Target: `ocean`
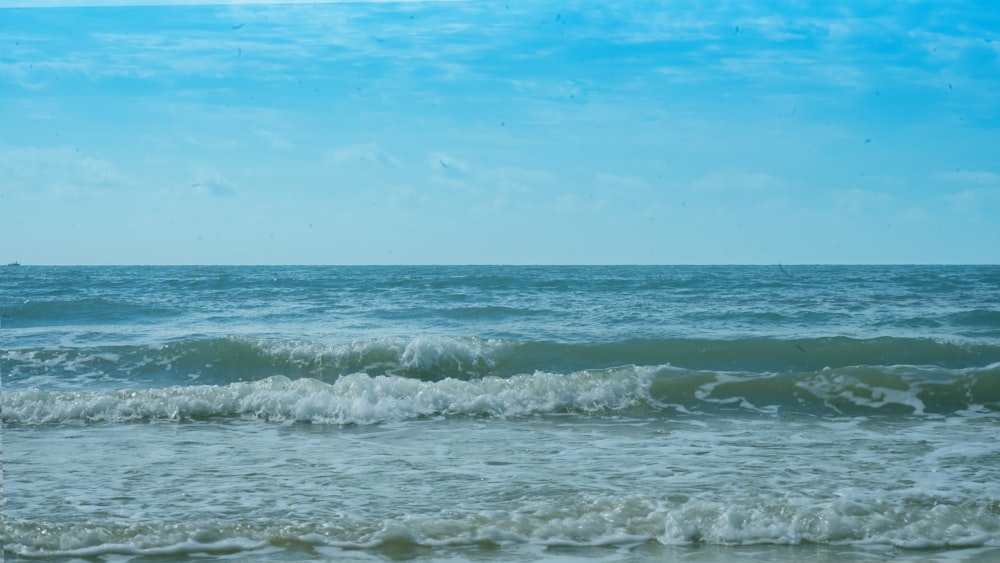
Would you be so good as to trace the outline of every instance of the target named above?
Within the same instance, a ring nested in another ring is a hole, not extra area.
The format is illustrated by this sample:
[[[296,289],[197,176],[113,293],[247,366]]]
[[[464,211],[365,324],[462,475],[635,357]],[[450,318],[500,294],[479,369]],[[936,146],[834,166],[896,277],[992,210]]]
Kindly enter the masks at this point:
[[[7,561],[482,561],[971,561],[1000,559],[1000,266],[718,266],[46,267],[0,267],[0,378],[2,382],[3,552]]]

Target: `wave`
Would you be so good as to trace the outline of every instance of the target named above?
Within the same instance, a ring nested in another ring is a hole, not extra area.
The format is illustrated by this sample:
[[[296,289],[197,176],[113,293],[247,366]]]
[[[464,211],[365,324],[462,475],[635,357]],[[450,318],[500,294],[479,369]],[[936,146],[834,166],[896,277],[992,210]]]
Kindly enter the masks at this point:
[[[624,496],[570,495],[556,502],[528,502],[513,511],[464,511],[456,507],[439,513],[409,514],[375,523],[344,515],[333,522],[312,523],[249,521],[234,523],[120,523],[98,526],[88,523],[55,525],[43,522],[14,522],[9,525],[5,551],[24,557],[186,556],[235,554],[280,549],[314,552],[335,559],[362,551],[392,559],[402,559],[415,551],[469,549],[516,551],[531,546],[546,548],[614,547],[661,546],[763,546],[824,545],[843,550],[849,544],[862,548],[870,559],[872,547],[887,546],[904,549],[983,548],[983,553],[996,553],[1000,504],[995,500],[944,504],[920,497],[891,508],[859,491],[858,495],[831,499],[810,499],[791,493],[786,498],[769,501],[751,499],[724,501],[674,495],[655,498],[640,495]]]
[[[432,382],[394,376],[347,375],[330,384],[310,378],[292,379],[281,375],[253,382],[239,382],[226,385],[175,386],[157,389],[106,390],[93,392],[25,390],[4,393],[3,415],[5,423],[38,424],[73,421],[100,422],[128,422],[155,419],[187,420],[221,417],[229,417],[336,424],[367,424],[439,415],[492,416],[502,417],[571,411],[580,412],[621,409],[638,402],[644,394],[642,370],[626,369],[610,376],[601,372],[583,372],[567,375],[543,373],[505,378],[492,377],[469,381],[450,379]]]
[[[625,365],[668,365],[695,370],[734,371],[761,374],[813,371],[859,366],[921,365],[952,369],[986,366],[1000,359],[1000,344],[938,341],[929,339],[888,337],[861,339],[841,337],[792,339],[755,338],[732,340],[690,339],[639,339],[602,343],[527,342],[498,339],[429,336],[409,338],[391,337],[332,344],[306,341],[276,340],[243,337],[187,339],[156,346],[119,345],[115,346],[36,348],[9,350],[0,360],[9,385],[15,386],[59,387],[84,381],[120,387],[123,383],[159,386],[193,382],[216,384],[258,380],[279,374],[294,378],[307,377],[331,383],[344,376],[359,373],[396,376],[427,381],[450,379],[471,380],[486,377],[510,377],[540,371],[565,374],[588,369],[602,369]]]
[[[115,346],[73,347],[9,350],[2,359],[2,367],[11,385],[26,386],[76,388],[82,383],[116,386],[139,383],[160,386],[194,381],[217,384],[264,379],[273,375],[285,375],[293,378],[306,377],[332,382],[343,376],[361,372],[373,375],[393,375],[424,380],[439,380],[448,378],[471,379],[497,374],[506,350],[517,344],[502,341],[473,338],[383,338],[334,344],[297,341],[234,337],[184,340],[156,346],[119,345]]]
[[[583,370],[565,374],[540,371],[508,377],[488,376],[470,380],[450,378],[432,381],[391,375],[349,374],[328,382],[306,377],[294,379],[279,374],[260,380],[219,385],[179,385],[160,388],[71,391],[37,389],[7,390],[3,397],[3,422],[30,425],[72,422],[113,423],[159,420],[181,421],[218,418],[254,419],[278,422],[288,421],[344,425],[360,425],[438,416],[515,417],[569,413],[589,415],[624,412],[639,415],[690,415],[744,412],[771,414],[797,413],[813,416],[913,416],[988,413],[1000,413],[1000,362],[981,367],[952,370],[928,366],[858,366],[814,371],[763,375],[743,372],[693,370],[664,365]]]
[[[140,300],[130,302],[126,301],[112,300],[102,297],[81,298],[72,295],[62,299],[54,300],[27,300],[17,305],[6,305],[0,309],[4,328],[10,329],[69,325],[74,326],[97,325],[113,323],[150,323],[177,316],[179,312],[175,309],[168,307],[151,305]]]

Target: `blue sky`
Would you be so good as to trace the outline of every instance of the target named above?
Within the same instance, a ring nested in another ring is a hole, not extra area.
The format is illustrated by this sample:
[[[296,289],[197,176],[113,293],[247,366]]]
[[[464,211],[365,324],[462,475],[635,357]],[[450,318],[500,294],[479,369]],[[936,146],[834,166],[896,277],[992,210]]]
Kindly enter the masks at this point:
[[[269,3],[10,1],[0,0],[0,259],[45,264],[136,264],[761,263],[1000,263],[1000,9],[990,2],[643,2],[537,1]]]

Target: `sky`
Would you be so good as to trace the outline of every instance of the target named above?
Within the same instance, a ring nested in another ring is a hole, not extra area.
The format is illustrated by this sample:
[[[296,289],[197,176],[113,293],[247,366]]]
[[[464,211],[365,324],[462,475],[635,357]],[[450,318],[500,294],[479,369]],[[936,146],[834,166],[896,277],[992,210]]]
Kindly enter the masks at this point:
[[[365,2],[167,1],[0,0],[0,262],[31,264],[729,264],[1000,263],[1000,8],[991,0],[812,3],[799,1],[627,2],[546,0]]]

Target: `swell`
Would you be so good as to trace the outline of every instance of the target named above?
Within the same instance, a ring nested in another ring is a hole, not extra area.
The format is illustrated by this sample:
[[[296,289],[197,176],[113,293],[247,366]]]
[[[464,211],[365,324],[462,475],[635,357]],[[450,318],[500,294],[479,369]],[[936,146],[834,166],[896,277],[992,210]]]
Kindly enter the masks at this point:
[[[794,339],[755,338],[732,340],[692,339],[638,339],[601,343],[528,342],[470,337],[390,337],[339,343],[263,339],[243,337],[187,339],[156,346],[119,345],[115,346],[36,348],[8,350],[0,360],[8,386],[64,387],[82,384],[113,386],[132,385],[163,386],[190,383],[224,384],[265,379],[278,374],[297,379],[305,377],[331,383],[344,376],[359,373],[375,376],[388,375],[425,381],[452,379],[468,381],[486,377],[509,377],[539,371],[561,374],[620,366],[645,366],[668,365],[691,370],[730,371],[762,375],[864,366],[933,366],[948,370],[985,366],[1000,360],[1000,344],[891,337],[860,339],[841,337]]]
[[[0,310],[4,327],[8,329],[72,325],[76,326],[115,323],[155,322],[178,315],[179,311],[175,308],[148,304],[140,298],[134,301],[111,300],[104,297],[71,297],[54,300],[27,300],[21,303],[6,305]]]
[[[68,385],[105,385],[138,384],[161,386],[195,381],[214,384],[259,380],[275,375],[282,375],[294,378],[307,377],[332,382],[343,376],[361,372],[373,375],[394,375],[423,380],[439,380],[448,378],[471,379],[496,374],[498,360],[511,345],[503,341],[474,338],[383,338],[333,344],[299,341],[233,337],[182,340],[157,346],[102,346],[87,348],[74,347],[10,350],[3,357],[2,366],[12,386],[64,387]]]
[[[644,339],[583,346],[528,343],[523,344],[524,358],[511,358],[513,362],[543,358],[553,362],[568,361],[570,368],[600,367],[627,363],[636,365],[667,364],[693,369],[748,371],[761,373],[812,370],[860,365],[934,365],[951,368],[986,365],[1000,359],[1000,345],[941,341],[923,338],[882,337],[869,339],[859,339],[843,337],[796,339],[749,338],[728,340],[708,339]]]

